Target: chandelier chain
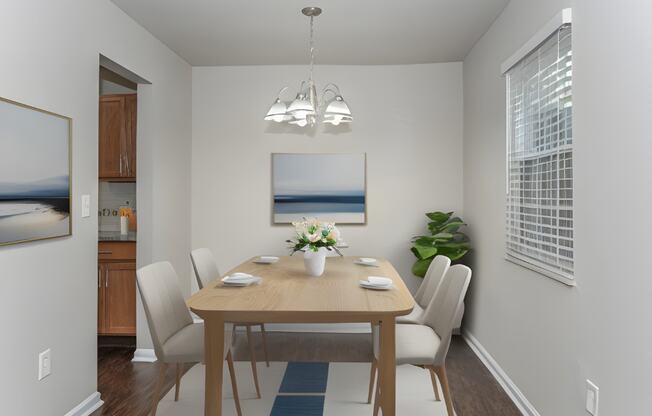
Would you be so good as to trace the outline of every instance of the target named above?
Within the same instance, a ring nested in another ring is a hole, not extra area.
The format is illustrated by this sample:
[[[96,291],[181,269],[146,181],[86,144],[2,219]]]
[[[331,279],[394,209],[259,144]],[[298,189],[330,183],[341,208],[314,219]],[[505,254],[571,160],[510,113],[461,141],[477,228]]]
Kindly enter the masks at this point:
[[[310,15],[310,84],[312,84],[313,78],[314,54],[315,50],[314,45],[314,17]]]

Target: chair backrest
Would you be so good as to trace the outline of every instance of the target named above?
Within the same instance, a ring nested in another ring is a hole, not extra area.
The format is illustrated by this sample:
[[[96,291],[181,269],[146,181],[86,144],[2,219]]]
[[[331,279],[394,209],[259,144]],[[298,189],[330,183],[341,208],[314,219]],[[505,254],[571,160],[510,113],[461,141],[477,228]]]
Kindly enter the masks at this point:
[[[425,324],[431,327],[437,334],[441,340],[440,346],[435,358],[435,365],[442,365],[445,359],[450,343],[452,334],[455,324],[455,319],[463,306],[464,299],[469,285],[472,273],[471,269],[466,266],[457,264],[450,267],[444,277],[439,289],[428,306],[425,311]]]
[[[424,310],[428,305],[437,291],[442,281],[443,277],[449,269],[451,261],[448,257],[441,255],[437,255],[432,261],[420,286],[415,295],[415,300]]]
[[[214,256],[208,248],[200,248],[192,251],[190,255],[193,266],[199,289],[203,288],[213,281],[221,277]]]
[[[137,282],[146,315],[156,354],[160,358],[164,357],[163,346],[169,338],[188,325],[192,324],[193,320],[180,289],[176,272],[169,262],[159,262],[143,267],[137,271]]]

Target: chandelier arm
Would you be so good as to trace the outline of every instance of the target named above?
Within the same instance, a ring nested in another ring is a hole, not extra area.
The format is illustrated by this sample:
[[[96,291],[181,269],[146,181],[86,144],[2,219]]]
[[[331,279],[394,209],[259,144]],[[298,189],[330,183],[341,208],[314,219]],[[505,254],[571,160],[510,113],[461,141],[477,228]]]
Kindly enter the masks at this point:
[[[277,95],[277,98],[280,99],[281,94],[286,91],[289,87],[288,86],[284,86],[284,87],[280,89]]]

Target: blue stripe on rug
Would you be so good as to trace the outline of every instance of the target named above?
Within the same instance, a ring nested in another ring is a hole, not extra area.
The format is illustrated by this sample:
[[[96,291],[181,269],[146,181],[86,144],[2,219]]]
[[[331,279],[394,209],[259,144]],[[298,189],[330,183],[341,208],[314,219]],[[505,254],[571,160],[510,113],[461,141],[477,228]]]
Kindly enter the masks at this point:
[[[276,396],[270,415],[271,416],[323,416],[325,396],[309,396]]]
[[[289,362],[287,366],[283,380],[279,389],[279,393],[325,393],[327,385],[329,363],[301,362]]]

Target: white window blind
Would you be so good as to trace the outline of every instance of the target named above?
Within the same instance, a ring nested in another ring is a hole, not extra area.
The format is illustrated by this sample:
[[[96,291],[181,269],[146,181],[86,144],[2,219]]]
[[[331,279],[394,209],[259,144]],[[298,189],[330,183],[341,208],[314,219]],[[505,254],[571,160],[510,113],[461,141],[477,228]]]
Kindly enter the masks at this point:
[[[507,82],[507,171],[506,254],[508,259],[562,281],[572,282],[574,257],[573,246],[573,211],[572,80],[572,50],[571,25],[564,25],[529,54],[506,72]]]

